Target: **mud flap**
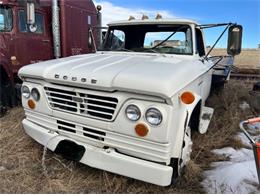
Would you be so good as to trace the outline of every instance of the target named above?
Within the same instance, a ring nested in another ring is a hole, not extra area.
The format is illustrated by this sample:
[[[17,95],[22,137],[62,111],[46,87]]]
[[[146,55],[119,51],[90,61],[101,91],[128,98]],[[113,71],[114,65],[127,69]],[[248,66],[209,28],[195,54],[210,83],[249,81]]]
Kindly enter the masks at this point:
[[[76,143],[69,140],[64,140],[60,141],[55,150],[55,154],[56,153],[63,156],[65,158],[69,160],[76,161],[80,161],[84,154],[86,150],[85,147],[77,144]]]
[[[201,134],[205,134],[206,133],[212,117],[214,112],[214,109],[209,107],[202,107],[201,113],[200,116],[199,131]]]

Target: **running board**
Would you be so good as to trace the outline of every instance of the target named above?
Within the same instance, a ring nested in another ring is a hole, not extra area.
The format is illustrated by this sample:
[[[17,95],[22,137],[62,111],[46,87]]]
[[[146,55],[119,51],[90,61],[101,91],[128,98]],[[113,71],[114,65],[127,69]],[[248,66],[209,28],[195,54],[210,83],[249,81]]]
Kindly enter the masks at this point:
[[[201,113],[200,116],[199,131],[201,134],[205,134],[206,133],[212,117],[214,112],[214,109],[209,107],[202,107]]]

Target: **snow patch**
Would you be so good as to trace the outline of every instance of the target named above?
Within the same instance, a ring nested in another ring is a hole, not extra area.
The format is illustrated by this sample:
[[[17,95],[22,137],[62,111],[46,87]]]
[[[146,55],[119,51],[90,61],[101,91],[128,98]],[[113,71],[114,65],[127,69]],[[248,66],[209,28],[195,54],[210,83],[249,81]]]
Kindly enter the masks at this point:
[[[239,194],[248,193],[260,193],[260,190],[258,180],[258,178],[253,151],[254,150],[244,148],[237,150],[231,147],[227,147],[225,148],[213,150],[213,154],[214,153],[218,155],[223,155],[229,157],[230,161],[216,162],[212,163],[212,170],[206,171],[204,173],[205,178],[202,182],[203,186],[208,193],[241,193]],[[252,148],[251,145],[246,137],[243,133],[239,133],[237,138],[241,140],[243,144],[247,147]],[[254,126],[253,131],[257,135],[257,131],[259,132],[260,122]],[[260,136],[251,136],[255,139]]]
[[[250,106],[247,102],[243,101],[239,106],[239,107],[241,110],[245,110],[250,109]]]
[[[245,147],[249,147],[252,148],[252,146],[250,142],[246,136],[245,137],[244,133],[240,133],[237,135],[237,139],[240,139],[241,141],[245,146]]]

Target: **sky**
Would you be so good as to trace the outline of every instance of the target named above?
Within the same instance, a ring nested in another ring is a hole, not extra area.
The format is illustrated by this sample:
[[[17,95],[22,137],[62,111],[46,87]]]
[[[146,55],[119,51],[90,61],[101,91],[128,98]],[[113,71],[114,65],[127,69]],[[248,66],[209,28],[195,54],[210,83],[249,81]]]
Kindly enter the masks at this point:
[[[112,21],[119,20],[127,20],[130,15],[135,16],[135,18],[141,18],[142,14],[146,14],[151,18],[155,17],[159,12],[164,18],[182,18],[193,19],[201,24],[222,23],[231,22],[241,24],[243,27],[243,39],[242,48],[257,48],[260,43],[260,0],[95,0],[95,5],[102,5],[103,22],[103,26]],[[218,27],[220,28],[209,29],[205,30],[206,45],[213,45],[216,40],[225,27]],[[226,48],[227,44],[227,32],[222,40],[218,43],[217,47]]]

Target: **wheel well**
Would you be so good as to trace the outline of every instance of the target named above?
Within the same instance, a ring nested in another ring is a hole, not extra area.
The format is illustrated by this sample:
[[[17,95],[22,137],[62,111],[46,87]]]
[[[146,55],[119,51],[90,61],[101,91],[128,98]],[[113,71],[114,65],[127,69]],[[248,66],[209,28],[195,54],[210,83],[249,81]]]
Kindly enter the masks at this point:
[[[199,129],[200,114],[201,110],[201,99],[197,104],[193,110],[189,123],[190,127],[192,131],[198,131]]]

